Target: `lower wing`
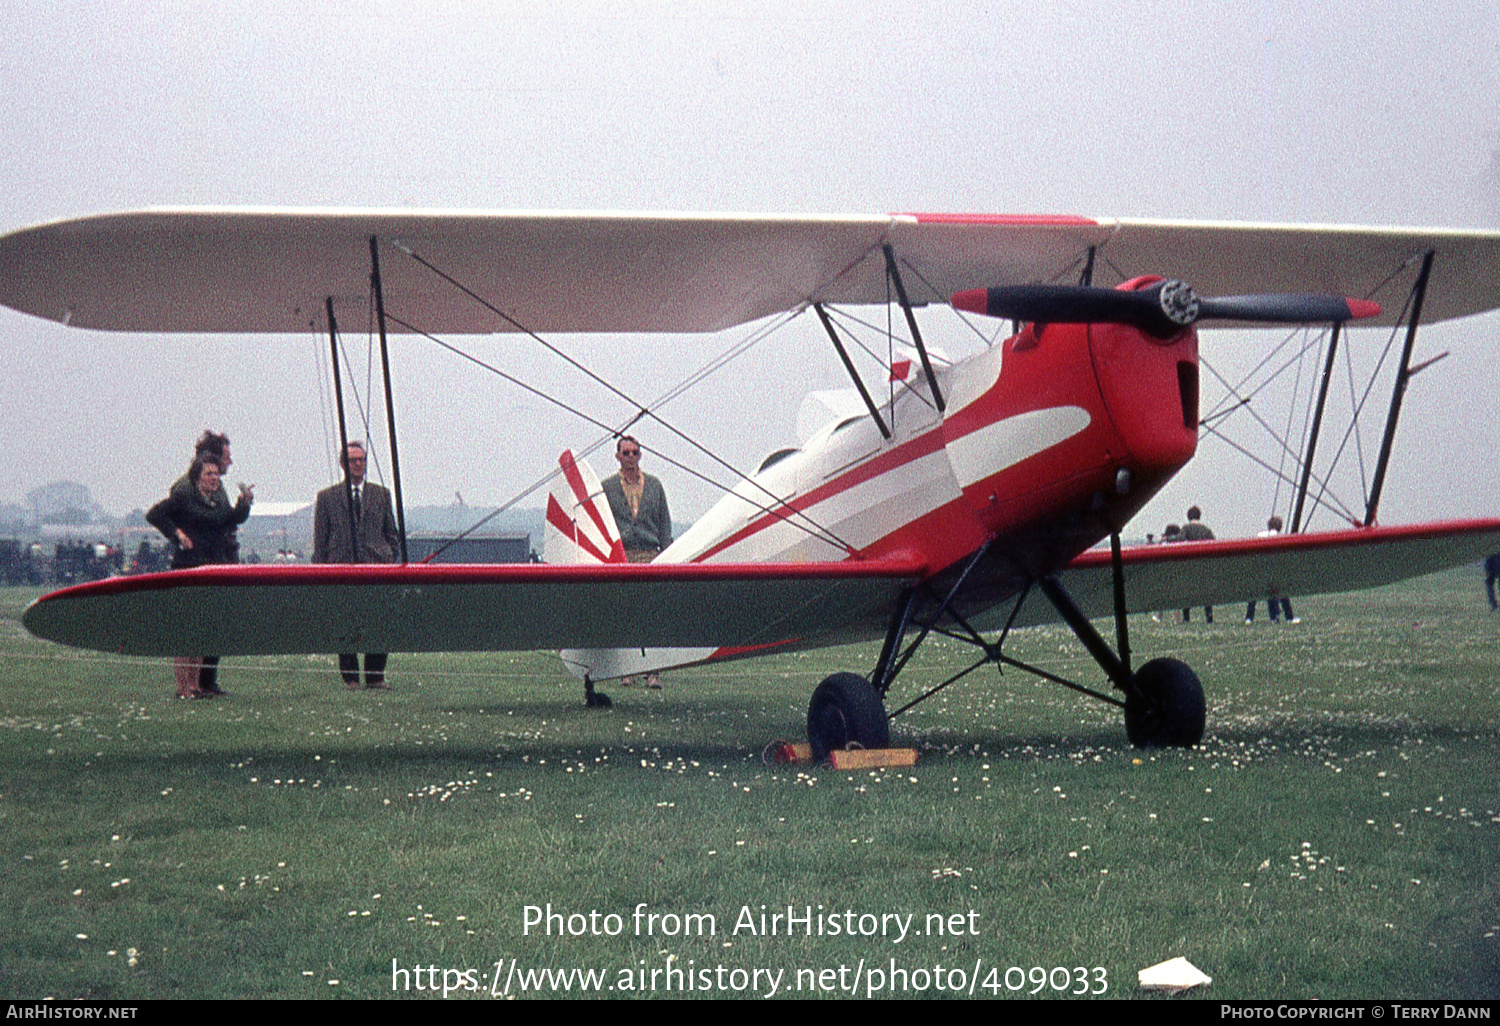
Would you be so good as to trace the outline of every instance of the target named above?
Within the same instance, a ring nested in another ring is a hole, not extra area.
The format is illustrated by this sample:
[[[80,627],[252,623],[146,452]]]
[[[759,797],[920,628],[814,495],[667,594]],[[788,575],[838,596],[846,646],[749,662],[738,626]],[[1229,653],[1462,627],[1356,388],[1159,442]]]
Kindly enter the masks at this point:
[[[1172,543],[1133,547],[1124,551],[1126,603],[1130,612],[1142,612],[1371,588],[1473,562],[1500,549],[1500,518],[1392,527],[1373,527],[1314,534],[1298,534],[1239,540]],[[1110,552],[1092,550],[1077,558],[1059,577],[1082,610],[1091,617],[1110,616],[1113,606]],[[1016,622],[1035,623],[1056,620],[1050,605],[1031,602]]]
[[[555,565],[531,564],[485,566],[419,565],[214,566],[105,580],[62,590],[37,600],[23,613],[23,624],[36,636],[77,647],[130,655],[250,655],[363,651],[489,651],[572,648],[687,647],[755,647],[787,644],[818,635],[881,632],[901,591],[923,575],[923,566],[910,560],[871,561],[813,564]]]
[[[78,647],[130,655],[247,655],[357,651],[472,651],[550,649],[706,648],[716,658],[776,647],[839,643],[884,635],[900,595],[929,572],[918,560],[892,559],[811,564],[404,565],[216,566],[105,580],[62,590],[35,601],[22,616],[26,628],[39,637]],[[1123,552],[1127,608],[1134,612],[1373,587],[1463,564],[1500,550],[1500,519],[1248,539],[1134,547]],[[1113,609],[1110,553],[1090,550],[1058,574],[1087,616],[1107,616]],[[1027,601],[1014,623],[1027,626],[1058,619],[1047,602]],[[973,622],[985,628],[1005,622],[1011,603],[1001,603]]]

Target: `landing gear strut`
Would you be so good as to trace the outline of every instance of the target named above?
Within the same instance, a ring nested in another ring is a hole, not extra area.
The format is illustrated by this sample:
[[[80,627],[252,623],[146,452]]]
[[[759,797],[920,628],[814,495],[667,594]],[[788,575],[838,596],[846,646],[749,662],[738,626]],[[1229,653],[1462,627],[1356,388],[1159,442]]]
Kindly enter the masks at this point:
[[[970,575],[994,543],[987,543],[971,558],[945,597],[910,588],[899,603],[870,681],[849,672],[829,676],[814,692],[807,719],[813,756],[819,760],[854,741],[868,749],[889,745],[889,720],[984,665],[1013,666],[1122,709],[1129,741],[1139,747],[1192,747],[1200,742],[1205,731],[1206,707],[1202,686],[1194,672],[1184,662],[1169,658],[1152,659],[1135,672],[1131,669],[1123,565],[1118,534],[1111,537],[1114,569],[1114,597],[1117,643],[1114,647],[1104,639],[1057,579],[1049,575],[1034,582],[1123,696],[1117,697],[1069,680],[1006,655],[1002,646],[1031,589],[1018,596],[999,641],[986,641],[954,607]],[[983,654],[972,664],[886,716],[883,699],[892,682],[931,631],[975,646]],[[911,626],[920,626],[918,636],[902,651],[903,637]],[[936,607],[918,613],[918,606],[929,599]]]
[[[1185,663],[1168,657],[1150,661],[1133,673],[1130,668],[1123,589],[1123,575],[1116,546],[1115,589],[1116,615],[1120,652],[1116,655],[1054,577],[1042,579],[1040,588],[1126,699],[1123,703],[1127,736],[1136,747],[1192,747],[1202,740],[1207,711],[1200,681]]]

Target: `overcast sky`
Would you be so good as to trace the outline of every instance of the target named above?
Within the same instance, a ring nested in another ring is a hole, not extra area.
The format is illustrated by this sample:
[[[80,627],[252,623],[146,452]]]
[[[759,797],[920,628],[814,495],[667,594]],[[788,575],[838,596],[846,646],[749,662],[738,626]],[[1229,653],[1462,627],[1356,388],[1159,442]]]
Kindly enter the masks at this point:
[[[0,233],[61,217],[161,205],[377,206],[853,213],[896,211],[1062,212],[1084,215],[1497,227],[1500,223],[1500,6],[1443,0],[1427,4],[1259,2],[851,3],[307,3],[21,2],[0,23],[0,82],[10,100],[0,112]],[[228,432],[236,445],[231,481],[254,481],[261,500],[304,500],[332,480],[324,338],[134,336],[81,332],[0,310],[6,416],[0,429],[0,503],[60,477],[81,481],[114,513],[150,505],[185,468],[191,441],[204,426]],[[424,343],[402,340],[393,359],[407,503],[504,503],[550,469],[559,450],[593,443],[599,432]],[[1416,358],[1454,353],[1414,381],[1381,519],[1392,522],[1495,512],[1500,319],[1490,316],[1422,333]],[[741,467],[794,438],[800,394],[845,383],[817,332],[799,329],[765,343],[668,411],[673,421]],[[1221,535],[1250,533],[1285,496],[1269,474],[1206,440],[1200,458],[1137,525],[1152,531],[1197,500]],[[574,353],[629,390],[655,396],[744,333],[706,339],[567,341]],[[472,350],[614,419],[624,414],[516,340],[474,339]],[[644,466],[665,478],[681,521],[701,514],[713,499],[707,487],[648,457]],[[1205,358],[1230,368],[1280,340],[1276,333],[1205,337]],[[975,346],[963,333],[935,343],[960,356]],[[1266,399],[1268,420],[1299,417]],[[364,361],[363,335],[349,338],[352,360]],[[671,439],[642,437],[675,453]]]

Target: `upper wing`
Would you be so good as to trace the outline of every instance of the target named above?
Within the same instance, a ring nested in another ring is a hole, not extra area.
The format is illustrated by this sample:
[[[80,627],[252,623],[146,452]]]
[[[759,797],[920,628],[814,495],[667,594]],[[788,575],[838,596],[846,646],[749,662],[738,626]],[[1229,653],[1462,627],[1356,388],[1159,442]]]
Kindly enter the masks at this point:
[[[1158,273],[1189,282],[1201,295],[1233,295],[1269,292],[1307,292],[1369,299],[1382,303],[1382,313],[1360,325],[1397,323],[1406,313],[1403,307],[1426,252],[1434,252],[1433,272],[1421,314],[1425,324],[1500,308],[1500,232],[1328,225],[1264,225],[1228,223],[1121,220],[1100,257],[1129,273]]]
[[[131,331],[258,332],[296,333],[323,322],[325,299],[347,323],[362,323],[367,304],[371,238],[378,239],[385,299],[393,329],[472,334],[514,330],[648,332],[717,330],[810,302],[885,303],[889,295],[882,246],[891,245],[915,302],[944,302],[958,290],[1075,277],[1092,247],[1099,267],[1183,278],[1207,295],[1270,291],[1319,291],[1384,301],[1390,323],[1424,252],[1437,254],[1423,319],[1440,320],[1500,307],[1500,232],[1228,224],[1000,215],[793,216],[346,210],[198,209],[100,215],[31,227],[0,237],[0,303],[40,317],[84,327]]]
[[[828,564],[550,565],[405,565],[215,566],[112,579],[69,588],[38,599],[23,613],[23,623],[34,635],[73,646],[130,655],[337,653],[351,651],[489,651],[572,648],[683,647],[748,647],[787,643],[833,631],[880,632],[901,590],[923,574],[921,564],[891,560]]]
[[[1469,563],[1500,550],[1500,519],[1361,529],[1227,541],[1189,542],[1133,547],[1123,552],[1127,607],[1132,612],[1171,610],[1282,596],[1310,595],[1371,588]],[[1077,559],[1059,576],[1084,613],[1092,617],[1109,616],[1113,610],[1110,553],[1093,549]],[[1032,617],[1023,612],[1018,622],[1037,622],[1055,619],[1046,603],[1029,603]]]

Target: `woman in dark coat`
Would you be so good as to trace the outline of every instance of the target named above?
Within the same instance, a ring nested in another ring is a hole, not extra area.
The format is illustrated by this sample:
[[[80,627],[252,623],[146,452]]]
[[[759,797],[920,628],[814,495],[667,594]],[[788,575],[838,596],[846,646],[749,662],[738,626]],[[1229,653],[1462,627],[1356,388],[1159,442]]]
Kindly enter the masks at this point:
[[[146,516],[147,521],[167,537],[173,548],[172,568],[177,569],[237,561],[235,529],[248,518],[253,497],[251,489],[241,484],[239,500],[232,506],[221,480],[222,458],[210,453],[200,453],[193,461],[185,481],[174,486],[167,498],[153,506]],[[205,698],[222,693],[216,682],[217,656],[193,657],[185,656],[176,658],[177,697],[182,698]]]

